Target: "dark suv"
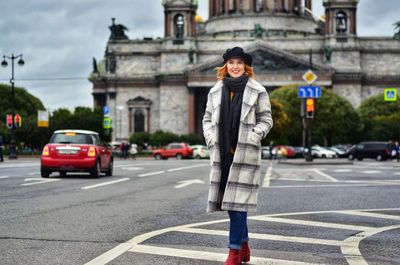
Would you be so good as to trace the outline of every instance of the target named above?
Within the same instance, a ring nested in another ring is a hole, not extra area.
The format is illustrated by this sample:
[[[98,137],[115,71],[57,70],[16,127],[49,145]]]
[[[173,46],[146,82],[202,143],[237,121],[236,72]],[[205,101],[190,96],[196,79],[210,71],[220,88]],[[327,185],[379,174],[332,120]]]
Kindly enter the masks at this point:
[[[390,156],[390,152],[389,143],[387,142],[361,142],[351,148],[349,151],[348,159],[351,160],[357,159],[361,161],[364,158],[372,158],[377,160],[378,161],[387,160]]]

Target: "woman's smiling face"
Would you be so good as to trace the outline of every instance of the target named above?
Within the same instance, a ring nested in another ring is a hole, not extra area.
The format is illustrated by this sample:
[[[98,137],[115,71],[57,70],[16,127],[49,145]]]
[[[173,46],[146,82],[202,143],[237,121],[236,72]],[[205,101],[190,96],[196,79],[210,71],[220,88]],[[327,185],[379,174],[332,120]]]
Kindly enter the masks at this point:
[[[227,64],[227,70],[230,77],[235,78],[242,76],[245,71],[245,64],[243,60],[239,58],[231,58],[233,59],[229,59],[226,64]]]

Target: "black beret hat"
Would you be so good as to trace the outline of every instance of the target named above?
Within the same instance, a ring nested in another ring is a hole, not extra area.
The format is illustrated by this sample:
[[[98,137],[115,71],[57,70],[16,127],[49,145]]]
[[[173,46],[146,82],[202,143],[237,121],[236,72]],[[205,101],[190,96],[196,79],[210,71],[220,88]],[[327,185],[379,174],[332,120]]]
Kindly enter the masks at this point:
[[[244,50],[240,47],[235,47],[233,48],[225,50],[227,51],[223,54],[224,64],[230,59],[235,58],[239,58],[243,60],[246,65],[251,66],[252,64],[252,56],[249,54],[244,52]]]

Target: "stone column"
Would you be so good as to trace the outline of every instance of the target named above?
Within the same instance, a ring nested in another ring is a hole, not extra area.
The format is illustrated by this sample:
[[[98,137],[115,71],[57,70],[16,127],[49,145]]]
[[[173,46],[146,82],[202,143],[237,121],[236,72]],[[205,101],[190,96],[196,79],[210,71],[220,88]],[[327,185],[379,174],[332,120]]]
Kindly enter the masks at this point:
[[[128,115],[129,132],[129,134],[133,132],[132,127],[132,108],[129,108]]]
[[[189,88],[188,105],[188,134],[195,133],[195,95],[194,90],[193,88]]]

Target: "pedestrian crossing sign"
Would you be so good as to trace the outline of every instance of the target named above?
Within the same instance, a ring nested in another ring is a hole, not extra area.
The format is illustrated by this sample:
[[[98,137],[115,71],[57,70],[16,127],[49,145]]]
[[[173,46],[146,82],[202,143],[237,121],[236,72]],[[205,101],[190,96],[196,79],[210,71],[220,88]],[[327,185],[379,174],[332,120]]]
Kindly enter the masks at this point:
[[[395,88],[386,88],[384,91],[384,100],[387,101],[396,101],[397,99],[397,89]]]

